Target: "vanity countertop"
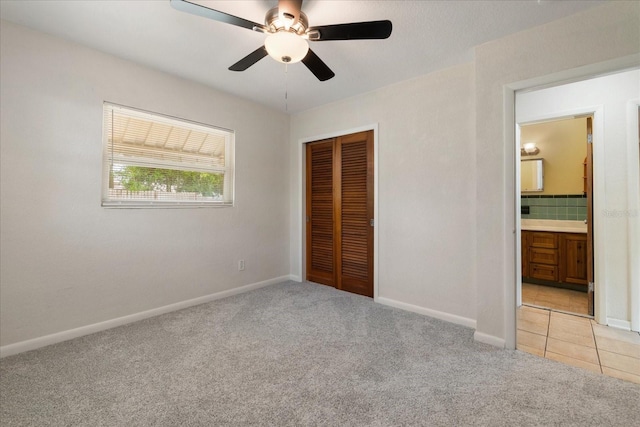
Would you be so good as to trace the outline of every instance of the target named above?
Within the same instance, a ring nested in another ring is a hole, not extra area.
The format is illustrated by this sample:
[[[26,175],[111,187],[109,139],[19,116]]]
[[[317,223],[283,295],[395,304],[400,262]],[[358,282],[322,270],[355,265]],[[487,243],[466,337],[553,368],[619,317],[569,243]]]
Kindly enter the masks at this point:
[[[583,221],[561,220],[552,220],[530,219],[521,219],[521,229],[528,231],[545,231],[556,232],[579,233],[587,233],[587,224]]]

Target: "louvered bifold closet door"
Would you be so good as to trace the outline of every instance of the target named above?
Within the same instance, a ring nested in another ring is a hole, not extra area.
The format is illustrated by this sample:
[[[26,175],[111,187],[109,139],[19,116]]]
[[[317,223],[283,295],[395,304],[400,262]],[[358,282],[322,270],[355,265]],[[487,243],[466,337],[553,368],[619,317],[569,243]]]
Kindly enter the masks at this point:
[[[372,132],[363,132],[338,138],[336,146],[336,156],[334,176],[334,184],[336,188],[335,215],[338,219],[336,234],[337,268],[337,288],[350,292],[373,297],[373,149],[373,137]]]
[[[335,286],[334,254],[334,185],[333,181],[334,167],[334,139],[307,144],[307,189],[307,280],[331,286]]]

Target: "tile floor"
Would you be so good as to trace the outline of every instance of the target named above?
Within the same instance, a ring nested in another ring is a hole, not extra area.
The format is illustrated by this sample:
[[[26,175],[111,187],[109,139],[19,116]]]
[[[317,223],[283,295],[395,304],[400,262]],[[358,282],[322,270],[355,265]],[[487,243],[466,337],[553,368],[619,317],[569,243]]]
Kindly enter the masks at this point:
[[[562,311],[586,315],[588,314],[588,294],[583,292],[526,283],[522,283],[522,302],[526,304],[549,308]]]
[[[588,318],[523,305],[518,309],[517,320],[517,349],[536,355],[610,376],[640,384],[640,334],[600,325]]]

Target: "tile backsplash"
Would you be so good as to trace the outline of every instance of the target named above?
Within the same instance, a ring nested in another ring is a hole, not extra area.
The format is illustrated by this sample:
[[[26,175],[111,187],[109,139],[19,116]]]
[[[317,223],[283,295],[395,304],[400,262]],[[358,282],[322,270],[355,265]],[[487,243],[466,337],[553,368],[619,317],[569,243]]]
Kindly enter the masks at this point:
[[[520,218],[527,219],[575,220],[578,221],[586,220],[587,216],[587,200],[586,195],[578,194],[576,195],[571,194],[567,195],[521,195],[521,205],[524,207],[529,207],[529,214],[522,213]],[[526,209],[521,210],[526,212]]]

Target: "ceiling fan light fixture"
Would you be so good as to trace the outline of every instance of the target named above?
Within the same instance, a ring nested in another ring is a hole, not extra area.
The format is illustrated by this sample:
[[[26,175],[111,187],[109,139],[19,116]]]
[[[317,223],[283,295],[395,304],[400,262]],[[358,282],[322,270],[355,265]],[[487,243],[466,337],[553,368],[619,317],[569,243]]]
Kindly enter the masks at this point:
[[[289,64],[299,62],[306,56],[309,49],[309,46],[307,41],[298,35],[287,31],[279,31],[269,35],[265,41],[265,48],[270,56],[277,61]]]

